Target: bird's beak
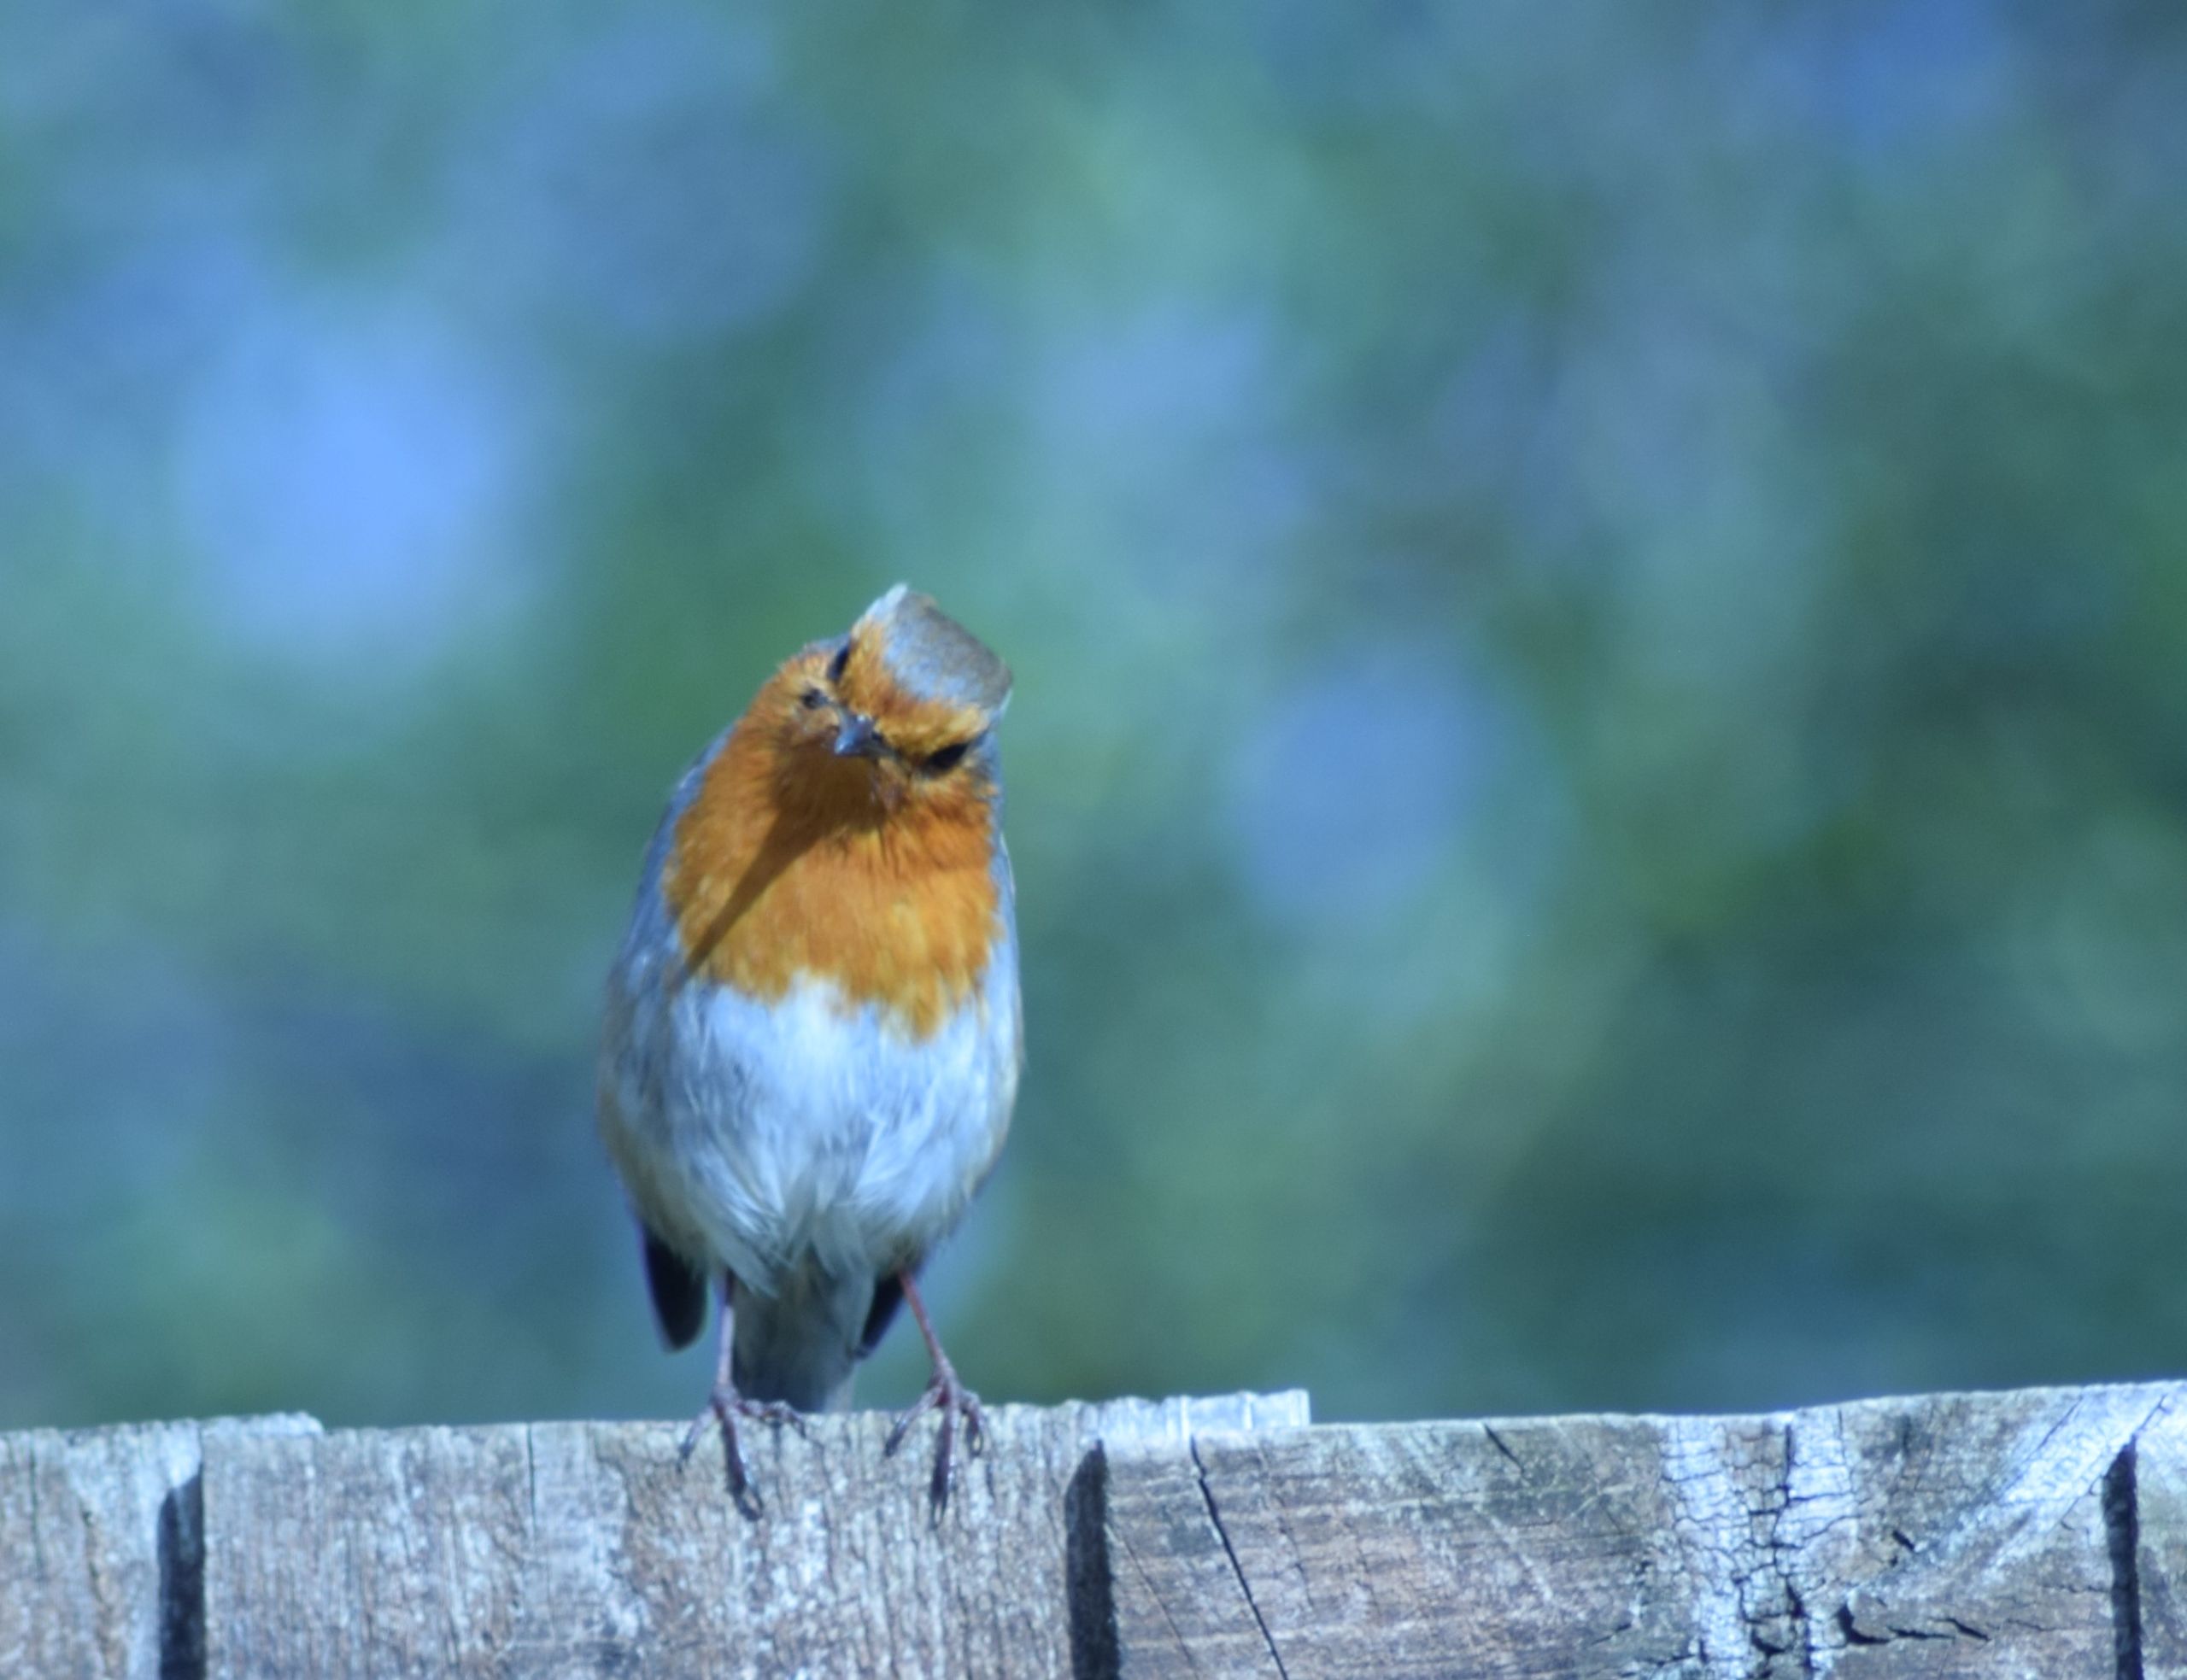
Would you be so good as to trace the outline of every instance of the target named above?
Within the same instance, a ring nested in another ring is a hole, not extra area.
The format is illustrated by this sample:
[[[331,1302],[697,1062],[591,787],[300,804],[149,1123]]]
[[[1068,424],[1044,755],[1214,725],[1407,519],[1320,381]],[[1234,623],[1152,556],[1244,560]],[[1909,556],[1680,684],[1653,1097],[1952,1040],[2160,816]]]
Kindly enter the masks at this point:
[[[835,754],[841,757],[877,757],[885,745],[870,718],[856,712],[846,711],[842,715],[834,746]]]

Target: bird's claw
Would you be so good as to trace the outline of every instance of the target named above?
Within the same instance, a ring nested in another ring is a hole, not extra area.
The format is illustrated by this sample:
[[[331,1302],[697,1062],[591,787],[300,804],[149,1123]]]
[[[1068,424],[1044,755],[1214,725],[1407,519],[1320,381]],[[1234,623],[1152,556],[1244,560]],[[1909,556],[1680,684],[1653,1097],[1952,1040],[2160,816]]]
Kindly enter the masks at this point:
[[[953,1368],[944,1363],[935,1372],[923,1395],[896,1420],[884,1443],[884,1455],[893,1455],[901,1445],[912,1424],[929,1411],[940,1411],[940,1420],[934,1468],[929,1487],[929,1502],[933,1519],[939,1523],[948,1501],[957,1430],[962,1419],[966,1457],[977,1457],[984,1452],[987,1442],[983,1413],[977,1396],[958,1379]]]
[[[760,1402],[746,1398],[730,1387],[717,1386],[709,1396],[707,1405],[693,1419],[679,1449],[679,1460],[687,1463],[711,1420],[718,1422],[724,1449],[728,1492],[742,1513],[754,1519],[763,1513],[764,1504],[752,1484],[739,1444],[735,1421],[738,1417],[777,1427],[788,1423],[802,1437],[807,1433],[806,1420],[796,1409],[780,1401]]]

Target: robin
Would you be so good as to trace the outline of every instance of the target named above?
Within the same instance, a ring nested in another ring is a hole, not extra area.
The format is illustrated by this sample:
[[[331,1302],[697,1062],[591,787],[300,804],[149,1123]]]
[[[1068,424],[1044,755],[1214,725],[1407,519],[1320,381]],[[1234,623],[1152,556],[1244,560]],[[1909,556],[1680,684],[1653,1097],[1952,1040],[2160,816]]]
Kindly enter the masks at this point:
[[[701,1332],[712,1283],[719,1285],[718,1361],[712,1390],[682,1446],[687,1458],[712,1417],[719,1425],[731,1494],[748,1513],[759,1508],[738,1445],[739,1418],[781,1422],[847,1404],[854,1369],[907,1303],[933,1362],[930,1382],[887,1437],[890,1454],[926,1411],[941,1419],[929,1496],[937,1517],[946,1505],[959,1421],[968,1452],[982,1447],[982,1414],[938,1341],[915,1281],[923,1260],[959,1220],[996,1161],[1009,1125],[1023,1055],[1012,880],[1001,830],[1002,786],[995,729],[1011,690],[1008,667],[926,596],[898,585],[873,603],[845,635],[808,645],[773,672],[746,710],[682,777],[645,856],[636,905],[609,981],[598,1092],[598,1124],[640,1223],[649,1292],[666,1343],[681,1349]]]

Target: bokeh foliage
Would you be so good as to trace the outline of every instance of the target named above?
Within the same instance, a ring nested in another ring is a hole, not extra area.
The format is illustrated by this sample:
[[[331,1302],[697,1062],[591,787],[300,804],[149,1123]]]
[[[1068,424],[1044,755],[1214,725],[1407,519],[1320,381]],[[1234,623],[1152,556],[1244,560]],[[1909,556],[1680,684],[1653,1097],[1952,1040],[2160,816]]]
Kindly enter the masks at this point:
[[[1774,1406],[1864,1392],[2178,1372],[2187,1342],[2187,17],[2172,6],[1971,0],[1209,6],[255,4],[12,3],[0,38],[0,1425],[297,1407],[337,1422],[684,1411],[705,1361],[661,1357],[588,1107],[599,984],[661,795],[772,662],[902,577],[933,591],[1017,668],[1006,739],[1032,1062],[1006,1166],[934,1276],[959,1365],[993,1398],[1305,1384],[1323,1416]],[[865,1393],[907,1395],[920,1361],[900,1333]]]

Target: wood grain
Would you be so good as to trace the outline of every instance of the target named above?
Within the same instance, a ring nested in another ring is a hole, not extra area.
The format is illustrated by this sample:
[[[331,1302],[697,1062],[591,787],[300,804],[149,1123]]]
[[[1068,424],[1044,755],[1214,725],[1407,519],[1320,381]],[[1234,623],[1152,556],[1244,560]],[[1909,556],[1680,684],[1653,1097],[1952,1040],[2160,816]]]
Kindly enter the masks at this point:
[[[2187,1542],[2181,1387],[2144,1386],[1886,1400],[1748,1419],[1604,1418],[1316,1428],[1238,1438],[1203,1436],[1184,1453],[1125,1449],[1108,1454],[1107,1520],[1120,1674],[1126,1676],[1423,1677],[1769,1676],[2103,1677],[2180,1673],[2180,1593]]]
[[[679,1461],[680,1425],[583,1423],[332,1433],[208,1455],[204,1480],[206,1645],[209,1675],[458,1676],[886,1674],[1068,1676],[1073,1672],[1071,1484],[1094,1441],[1183,1446],[1195,1429],[1305,1421],[1305,1396],[988,1409],[990,1439],[937,1526],[926,1503],[929,1433],[919,1430],[900,1456],[882,1456],[888,1420],[875,1413],[813,1419],[807,1432],[748,1426],[746,1453],[767,1509],[757,1521],[741,1513],[726,1494],[718,1444],[710,1437],[688,1466]]]
[[[276,1417],[243,1420],[153,1424],[67,1432],[39,1431],[0,1436],[0,1677],[193,1679],[204,1672],[201,1604],[203,1564],[200,1474],[205,1448],[317,1430],[308,1417]]]
[[[994,1410],[992,1442],[938,1528],[928,1519],[925,1440],[888,1460],[877,1414],[820,1418],[806,1435],[753,1430],[747,1447],[767,1512],[749,1519],[727,1497],[716,1443],[683,1466],[673,1425],[574,1423],[333,1432],[289,1418],[0,1437],[0,1677],[699,1676],[1373,1677],[2024,1677],[2187,1680],[2187,1384],[1922,1396],[1743,1418],[1614,1417],[1308,1427],[1304,1395]]]

